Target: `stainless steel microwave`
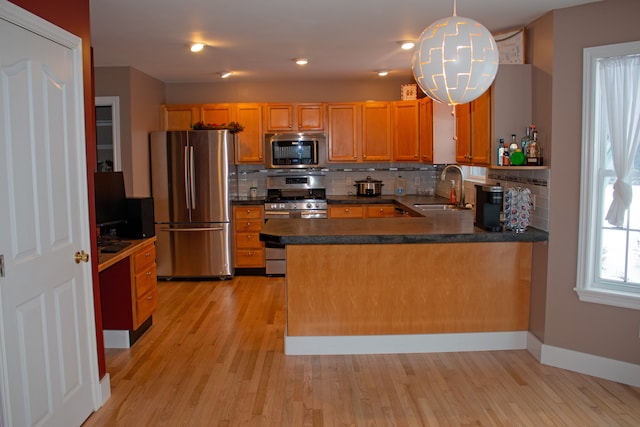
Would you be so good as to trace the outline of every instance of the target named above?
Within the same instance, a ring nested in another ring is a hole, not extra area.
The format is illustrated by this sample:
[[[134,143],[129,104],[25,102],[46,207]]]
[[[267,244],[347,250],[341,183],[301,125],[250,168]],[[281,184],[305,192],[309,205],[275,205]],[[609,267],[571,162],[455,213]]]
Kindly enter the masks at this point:
[[[323,167],[326,162],[326,135],[323,133],[275,133],[275,134],[265,134],[265,162],[267,168],[294,168],[298,169]]]

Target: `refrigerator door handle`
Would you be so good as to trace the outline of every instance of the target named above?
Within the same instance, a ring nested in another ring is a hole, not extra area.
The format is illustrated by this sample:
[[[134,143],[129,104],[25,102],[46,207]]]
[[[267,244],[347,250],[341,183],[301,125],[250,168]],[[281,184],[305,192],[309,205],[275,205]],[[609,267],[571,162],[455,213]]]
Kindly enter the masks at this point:
[[[186,209],[189,210],[191,209],[189,188],[190,189],[189,183],[190,179],[189,174],[189,165],[188,148],[190,147],[185,146],[184,151],[184,171],[185,193],[185,197]]]
[[[190,146],[190,161],[189,159],[190,167],[190,183],[191,205],[191,209],[196,209],[196,203],[195,180],[195,175],[194,157],[193,146]]]
[[[167,227],[163,227],[162,226],[161,231],[176,232],[186,232],[207,231],[222,231],[225,229],[222,227],[209,227],[187,228],[181,228]]]

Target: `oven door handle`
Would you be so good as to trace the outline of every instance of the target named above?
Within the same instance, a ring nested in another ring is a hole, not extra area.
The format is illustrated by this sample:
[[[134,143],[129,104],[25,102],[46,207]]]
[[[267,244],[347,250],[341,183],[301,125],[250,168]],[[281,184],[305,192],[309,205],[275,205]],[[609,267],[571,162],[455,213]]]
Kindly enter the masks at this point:
[[[265,212],[265,219],[266,219],[288,218],[290,216],[290,212],[286,211],[273,211],[271,212]]]

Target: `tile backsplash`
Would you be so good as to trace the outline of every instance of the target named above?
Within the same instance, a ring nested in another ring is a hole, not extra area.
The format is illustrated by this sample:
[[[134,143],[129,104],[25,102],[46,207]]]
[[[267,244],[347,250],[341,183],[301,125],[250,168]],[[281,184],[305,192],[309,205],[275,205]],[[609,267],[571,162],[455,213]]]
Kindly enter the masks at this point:
[[[356,180],[365,180],[369,176],[374,180],[382,181],[382,195],[393,195],[396,178],[402,177],[406,184],[406,194],[416,194],[424,189],[435,191],[436,183],[443,165],[433,165],[397,164],[380,163],[363,165],[359,164],[349,165],[350,164],[339,165],[312,172],[325,174],[325,178],[327,195],[355,195],[357,191],[355,184]],[[267,170],[247,165],[238,165],[236,171],[232,174],[231,181],[232,197],[247,198],[251,187],[257,187],[257,198],[263,198],[266,194],[266,176],[278,174],[301,174],[310,173],[306,171],[284,170]]]
[[[382,181],[382,195],[394,195],[394,183],[398,177],[404,178],[406,185],[406,194],[415,194],[425,189],[434,191],[438,195],[449,198],[450,179],[456,180],[458,194],[460,198],[458,171],[452,170],[448,171],[445,181],[439,179],[441,172],[445,165],[417,165],[413,163],[401,164],[379,163],[381,164],[341,164],[313,172],[325,174],[327,195],[356,195],[355,181],[367,179],[369,175],[372,179]],[[548,224],[550,173],[549,169],[523,170],[497,170],[477,168],[485,173],[486,177],[469,177],[469,168],[464,167],[465,173],[465,202],[475,205],[476,184],[499,184],[506,188],[517,187],[529,188],[532,195],[531,226],[548,232]],[[276,170],[265,170],[259,166],[245,165],[238,165],[232,173],[230,182],[232,198],[249,198],[250,187],[257,187],[257,199],[266,197],[266,176],[283,173],[290,174],[304,174],[308,171]]]

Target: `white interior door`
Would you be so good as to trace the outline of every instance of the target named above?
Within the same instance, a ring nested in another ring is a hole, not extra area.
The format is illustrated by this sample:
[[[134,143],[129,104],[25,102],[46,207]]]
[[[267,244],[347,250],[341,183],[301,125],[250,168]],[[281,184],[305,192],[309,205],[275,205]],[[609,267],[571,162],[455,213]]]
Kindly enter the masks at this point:
[[[79,426],[96,407],[99,394],[90,262],[75,262],[74,254],[78,251],[90,252],[86,183],[86,167],[81,52],[80,39],[52,25],[5,2],[0,2],[0,201],[0,254],[3,258],[3,267],[0,273],[1,326],[0,365],[2,404],[2,424],[9,426]]]

